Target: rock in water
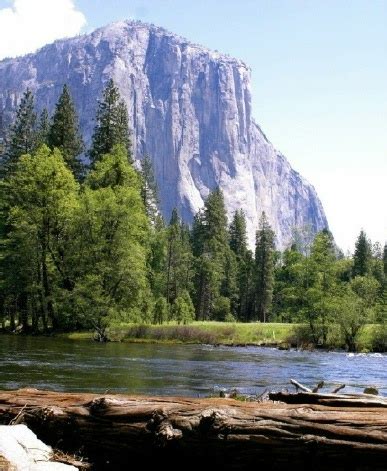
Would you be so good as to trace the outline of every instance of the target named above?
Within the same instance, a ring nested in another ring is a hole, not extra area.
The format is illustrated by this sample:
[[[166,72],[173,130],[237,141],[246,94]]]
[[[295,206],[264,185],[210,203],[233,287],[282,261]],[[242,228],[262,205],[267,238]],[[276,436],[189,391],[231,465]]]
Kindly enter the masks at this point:
[[[211,189],[219,186],[223,189],[229,217],[239,207],[246,213],[250,245],[254,244],[255,231],[262,211],[265,211],[277,235],[277,244],[281,249],[289,242],[293,228],[308,225],[314,233],[327,227],[327,221],[321,204],[313,187],[292,168],[284,156],[273,147],[252,117],[250,83],[250,68],[241,61],[194,44],[161,28],[139,22],[124,21],[99,29],[88,35],[58,41],[24,57],[0,61],[0,109],[5,123],[9,120],[24,90],[29,87],[35,92],[38,109],[45,107],[52,111],[64,84],[68,83],[78,108],[82,130],[88,142],[93,131],[96,102],[108,78],[113,78],[128,106],[135,155],[138,160],[147,153],[152,158],[158,183],[163,214],[168,221],[173,208],[177,207],[185,222],[190,222]]]
[[[52,449],[37,438],[35,434],[23,424],[10,426],[0,426],[0,471],[76,471],[78,468],[61,463],[49,461],[53,453]]]

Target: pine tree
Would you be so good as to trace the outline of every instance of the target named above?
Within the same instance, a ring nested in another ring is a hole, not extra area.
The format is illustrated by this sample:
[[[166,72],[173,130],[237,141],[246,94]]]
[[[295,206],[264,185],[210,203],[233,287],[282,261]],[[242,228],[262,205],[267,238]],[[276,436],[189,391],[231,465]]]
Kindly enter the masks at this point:
[[[38,148],[42,146],[43,145],[48,145],[48,138],[50,130],[50,120],[47,108],[44,108],[39,117],[36,134],[36,148]]]
[[[387,281],[387,243],[385,243],[383,253],[383,262],[384,274]]]
[[[243,210],[237,210],[234,214],[233,219],[230,225],[229,232],[229,241],[230,247],[236,255],[238,257],[243,257],[247,250],[247,240],[246,219]]]
[[[237,210],[234,214],[229,230],[229,242],[231,250],[235,254],[237,266],[236,271],[237,299],[232,301],[232,310],[234,315],[240,320],[246,321],[250,320],[252,316],[253,296],[253,288],[252,284],[253,278],[253,259],[252,254],[247,247],[247,239],[246,220],[243,210]]]
[[[192,269],[192,256],[189,238],[189,231],[187,234],[187,229],[182,223],[175,208],[172,213],[170,223],[167,229],[166,238],[166,263],[163,271],[166,275],[166,297],[169,305],[172,305],[175,299],[184,291],[189,291],[191,287]]]
[[[6,162],[5,166],[7,171],[12,172],[15,168],[17,162],[21,155],[30,153],[36,149],[36,114],[34,110],[34,96],[31,90],[27,89],[22,98],[17,111],[15,121],[11,127],[8,142],[8,146],[6,152]]]
[[[204,320],[212,317],[217,298],[222,295],[222,283],[224,287],[227,258],[229,252],[227,219],[223,195],[222,191],[218,188],[212,191],[205,202],[203,211],[199,212],[195,219],[192,233],[193,251],[195,258],[195,286],[196,294],[195,298],[196,310],[198,319]]]
[[[370,242],[367,237],[365,232],[362,229],[355,244],[355,250],[353,259],[354,261],[352,273],[353,276],[363,276],[367,275],[370,271],[371,267],[372,253],[372,247]]]
[[[275,244],[274,246],[275,235],[270,225],[264,212],[263,212],[259,222],[259,228],[256,235],[255,268],[255,274],[256,286],[255,290],[256,302],[256,314],[259,320],[263,322],[266,322],[271,309],[274,284],[274,260]]]
[[[223,193],[219,188],[217,188],[209,194],[204,206],[205,230],[205,235],[208,249],[214,251],[223,251],[228,245],[228,224],[225,206]]]
[[[51,148],[57,147],[61,152],[66,163],[73,172],[77,179],[81,179],[83,172],[83,166],[78,157],[84,150],[84,144],[80,134],[78,120],[75,108],[68,86],[64,85],[63,89],[56,106],[48,136],[48,143]]]
[[[142,185],[141,193],[146,212],[151,223],[154,225],[159,214],[158,209],[159,202],[158,195],[158,190],[153,168],[152,162],[148,155],[145,155],[141,163],[141,167]]]
[[[119,92],[111,78],[104,89],[102,98],[98,103],[96,115],[96,124],[92,138],[92,143],[89,155],[92,163],[95,164],[105,154],[111,152],[114,146],[118,144],[123,145],[126,150],[128,162],[132,162],[127,108],[123,100],[121,100]]]

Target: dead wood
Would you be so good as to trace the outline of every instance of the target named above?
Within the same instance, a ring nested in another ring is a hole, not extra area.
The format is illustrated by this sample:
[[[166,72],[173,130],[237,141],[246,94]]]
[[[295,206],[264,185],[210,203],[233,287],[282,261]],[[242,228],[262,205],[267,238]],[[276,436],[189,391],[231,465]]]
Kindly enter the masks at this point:
[[[16,417],[25,423],[45,442],[62,451],[89,458],[96,469],[127,469],[126,464],[139,459],[146,465],[168,463],[169,469],[181,469],[182,463],[192,466],[215,466],[225,469],[247,469],[261,465],[267,469],[280,470],[289,469],[289,464],[303,470],[305,462],[315,470],[330,469],[383,470],[387,459],[387,401],[382,398],[356,397],[349,395],[306,393],[292,394],[279,393],[269,395],[275,402],[253,403],[218,398],[202,399],[171,397],[144,397],[136,396],[57,393],[32,389],[0,393],[0,422],[7,424]],[[284,399],[290,403],[277,402]]]

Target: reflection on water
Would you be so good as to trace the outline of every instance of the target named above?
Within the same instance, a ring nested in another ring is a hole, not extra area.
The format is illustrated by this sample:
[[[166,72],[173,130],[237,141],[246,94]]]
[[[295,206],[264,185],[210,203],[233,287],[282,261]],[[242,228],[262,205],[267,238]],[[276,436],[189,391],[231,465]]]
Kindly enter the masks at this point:
[[[14,389],[22,387],[31,387],[61,391],[117,392],[143,394],[205,396],[221,388],[236,388],[243,393],[262,393],[265,389],[278,390],[289,386],[289,379],[294,378],[307,385],[314,385],[323,379],[329,388],[343,383],[347,385],[345,392],[356,391],[360,392],[367,386],[376,386],[382,394],[387,395],[387,355],[377,354],[348,354],[341,352],[315,352],[281,351],[274,349],[254,347],[229,348],[200,345],[169,345],[112,343],[100,344],[90,341],[74,341],[61,339],[14,336],[0,336],[0,389]]]

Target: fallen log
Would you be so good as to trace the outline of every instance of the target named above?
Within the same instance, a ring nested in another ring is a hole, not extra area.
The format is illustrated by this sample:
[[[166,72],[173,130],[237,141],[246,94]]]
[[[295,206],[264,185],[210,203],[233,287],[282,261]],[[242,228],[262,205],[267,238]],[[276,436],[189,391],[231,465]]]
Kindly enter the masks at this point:
[[[0,393],[0,422],[8,424],[16,417],[31,428],[41,440],[63,451],[86,457],[94,464],[94,470],[127,469],[127,464],[139,461],[145,465],[166,463],[169,469],[179,469],[183,466],[215,466],[222,469],[247,469],[261,465],[269,470],[304,469],[306,463],[315,470],[340,469],[363,470],[385,470],[387,459],[387,404],[371,402],[361,407],[345,400],[341,405],[321,402],[307,403],[307,398],[321,396],[316,393],[301,393],[305,402],[301,404],[288,404],[270,401],[261,403],[236,401],[232,399],[203,399],[168,397],[142,397],[136,396],[57,393],[32,389]]]
[[[338,394],[334,392],[332,393],[315,393],[311,391],[307,392],[290,393],[286,391],[281,392],[275,392],[269,393],[269,399],[273,401],[278,401],[290,404],[314,404],[342,408],[348,407],[387,408],[387,398],[379,396],[375,396],[370,394]]]

